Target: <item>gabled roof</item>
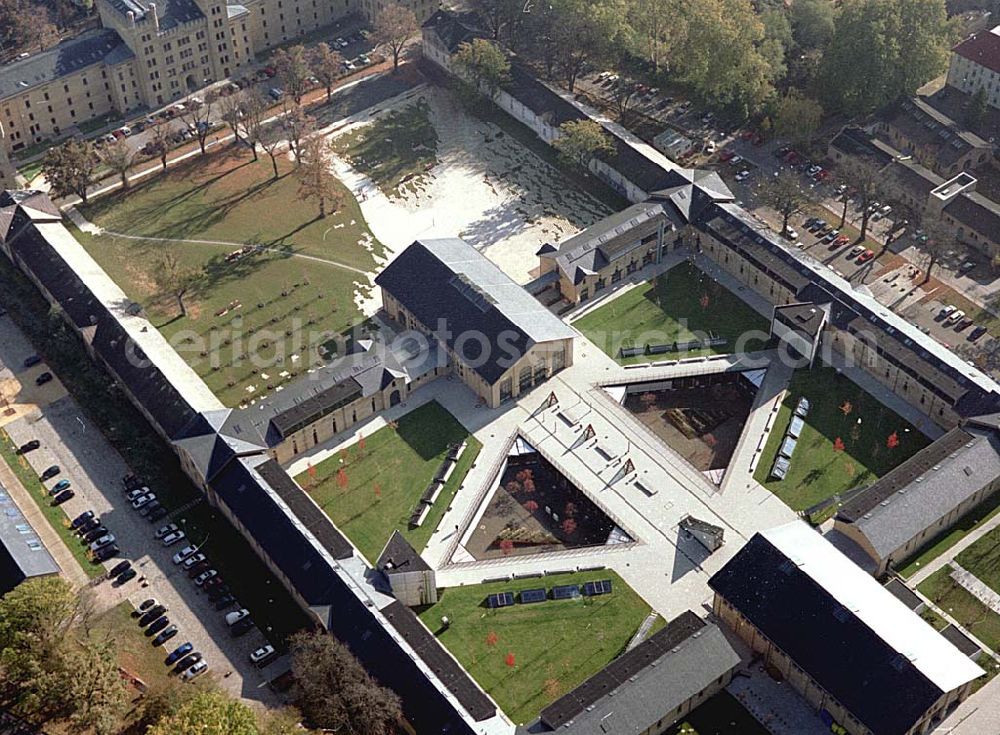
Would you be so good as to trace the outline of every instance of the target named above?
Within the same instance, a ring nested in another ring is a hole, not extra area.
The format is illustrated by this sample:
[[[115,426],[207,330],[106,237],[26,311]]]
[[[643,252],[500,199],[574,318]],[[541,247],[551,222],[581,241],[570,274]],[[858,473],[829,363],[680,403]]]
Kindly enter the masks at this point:
[[[389,293],[422,324],[453,349],[458,346],[466,363],[490,384],[496,383],[507,370],[534,345],[573,337],[575,332],[549,311],[491,261],[469,244],[457,238],[417,240],[398,256],[376,277],[375,282]]]
[[[249,431],[240,425],[233,425],[231,418],[234,414],[233,409],[223,409],[200,414],[173,441],[186,452],[205,480],[209,481],[231,460],[238,457],[259,454],[265,450],[262,439],[250,425]]]
[[[710,586],[865,726],[878,735],[903,735],[945,694],[981,676],[984,672],[876,581],[803,522],[797,521],[756,534],[709,582]]]
[[[984,30],[974,34],[962,41],[953,48],[954,53],[971,61],[987,68],[994,72],[1000,73],[1000,25],[988,30]]]
[[[422,24],[422,28],[435,31],[449,53],[454,53],[462,43],[468,42],[476,38],[484,38],[487,34],[482,30],[484,26],[479,16],[473,12],[461,12],[446,10],[438,10]]]
[[[396,571],[404,572],[415,571],[430,571],[431,568],[414,548],[398,530],[394,530],[384,547],[375,565],[379,569],[389,573]]]

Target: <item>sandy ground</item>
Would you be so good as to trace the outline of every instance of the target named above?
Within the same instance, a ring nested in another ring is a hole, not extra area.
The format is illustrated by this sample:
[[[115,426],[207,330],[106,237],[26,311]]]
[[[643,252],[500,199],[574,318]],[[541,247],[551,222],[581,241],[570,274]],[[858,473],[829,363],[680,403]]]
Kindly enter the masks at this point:
[[[524,283],[532,279],[538,263],[535,253],[544,242],[558,242],[610,213],[603,203],[575,187],[555,169],[498,128],[468,115],[448,91],[423,85],[386,103],[333,132],[334,137],[359,128],[389,110],[405,106],[423,98],[429,103],[429,116],[438,134],[438,163],[422,178],[419,188],[411,187],[399,196],[386,197],[372,182],[339,157],[332,161],[338,177],[355,193],[370,228],[387,249],[386,258],[378,265],[382,266],[417,238],[459,236],[473,244],[518,282]],[[379,307],[378,293],[357,296],[361,309],[370,315]]]

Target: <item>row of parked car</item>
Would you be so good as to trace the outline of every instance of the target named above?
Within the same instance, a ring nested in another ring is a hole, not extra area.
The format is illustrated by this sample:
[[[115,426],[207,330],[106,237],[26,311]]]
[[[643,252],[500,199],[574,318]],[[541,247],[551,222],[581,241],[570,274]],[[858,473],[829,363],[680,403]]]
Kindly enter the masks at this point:
[[[139,514],[152,524],[167,515],[168,511],[157,499],[156,495],[136,475],[130,474],[123,478],[123,487],[126,499]]]
[[[93,510],[87,510],[74,518],[70,523],[70,528],[77,534],[81,543],[86,545],[90,552],[92,560],[95,564],[101,563],[119,555],[120,551],[116,537]],[[128,567],[116,568],[116,575],[108,574],[109,578],[118,578],[132,565]],[[123,584],[135,576],[134,569],[132,574],[127,574],[120,580],[115,579],[118,584]],[[53,469],[59,469],[54,466],[46,470],[46,474]]]
[[[166,605],[160,604],[153,598],[149,598],[136,607],[132,614],[146,637],[152,638],[151,643],[154,647],[162,646],[178,634],[177,626],[171,623],[167,615],[168,609]],[[173,650],[164,660],[164,665],[172,667],[172,674],[180,676],[182,681],[191,681],[208,671],[209,665],[201,653],[193,650],[192,642],[186,642]]]
[[[938,320],[946,326],[951,327],[957,332],[963,332],[974,324],[974,319],[966,315],[963,310],[959,309],[953,305],[946,305],[938,312]],[[979,324],[968,334],[967,339],[973,342],[978,340],[987,333],[987,328]]]

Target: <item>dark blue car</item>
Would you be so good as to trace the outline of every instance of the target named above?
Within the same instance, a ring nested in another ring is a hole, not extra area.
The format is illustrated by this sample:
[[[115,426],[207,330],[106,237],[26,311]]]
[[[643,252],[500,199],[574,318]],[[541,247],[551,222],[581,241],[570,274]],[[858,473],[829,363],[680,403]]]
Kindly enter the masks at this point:
[[[181,658],[193,650],[193,644],[190,642],[186,642],[175,649],[165,658],[164,663],[168,667],[173,664]]]

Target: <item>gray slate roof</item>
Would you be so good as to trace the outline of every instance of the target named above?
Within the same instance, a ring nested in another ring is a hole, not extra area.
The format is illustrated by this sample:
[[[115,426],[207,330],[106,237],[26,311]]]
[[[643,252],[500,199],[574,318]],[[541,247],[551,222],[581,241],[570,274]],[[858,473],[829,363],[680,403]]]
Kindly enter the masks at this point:
[[[101,62],[118,63],[132,57],[132,53],[114,29],[101,29],[87,32],[27,58],[0,66],[0,99],[4,99],[29,89],[55,80]]]
[[[994,431],[967,426],[965,430],[956,429],[929,446],[882,478],[858,498],[845,506],[838,515],[855,526],[869,541],[877,553],[884,558],[942,518],[982,488],[1000,477],[1000,436]],[[933,464],[925,468],[926,462],[916,465],[924,453],[935,453]],[[955,440],[945,447],[952,450],[942,456],[941,445],[951,437]],[[906,481],[896,490],[897,475],[902,475]],[[889,495],[880,489],[887,485],[896,491]]]
[[[432,569],[414,548],[398,530],[394,530],[376,562],[375,567],[388,573],[395,571],[403,572],[428,571]]]
[[[0,559],[0,571],[7,569],[12,570],[12,579],[6,579],[6,573],[0,581],[0,594],[26,578],[60,573],[60,568],[40,539],[34,529],[15,504],[2,485],[0,485],[0,554],[9,558],[10,564]],[[21,579],[14,578],[19,572]]]
[[[140,0],[109,0],[111,5],[124,19],[130,11],[134,14],[137,22],[152,19],[152,6],[155,5],[156,15],[159,19],[159,29],[161,33],[172,29],[180,25],[204,18],[203,14],[195,0]]]

